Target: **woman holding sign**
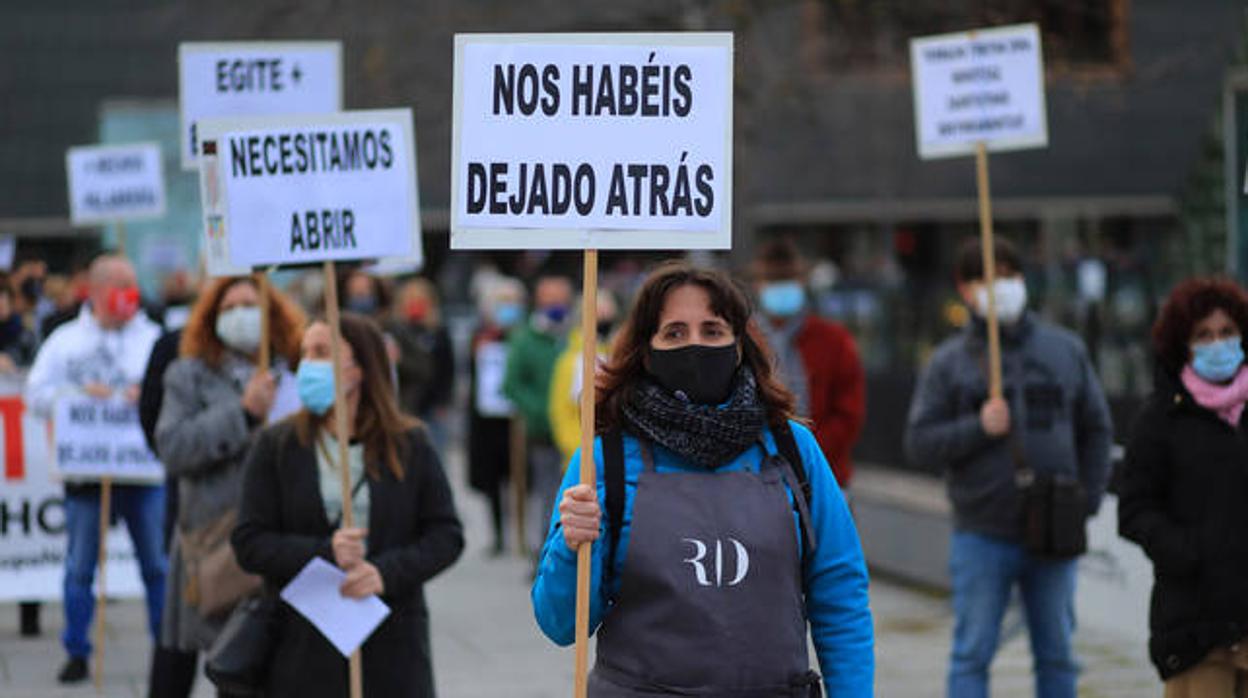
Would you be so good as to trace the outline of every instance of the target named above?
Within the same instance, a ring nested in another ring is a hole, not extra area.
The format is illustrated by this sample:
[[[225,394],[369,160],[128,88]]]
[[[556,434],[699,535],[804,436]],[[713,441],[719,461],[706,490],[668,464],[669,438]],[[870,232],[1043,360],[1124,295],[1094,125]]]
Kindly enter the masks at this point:
[[[290,370],[299,360],[304,315],[287,297],[269,288],[271,368],[255,370],[262,339],[259,286],[251,277],[226,277],[211,282],[193,309],[180,338],[180,356],[164,373],[164,394],[155,431],[156,448],[167,471],[178,479],[179,499],[176,533],[171,540],[171,563],[162,619],[161,646],[185,652],[208,650],[236,602],[257,589],[259,580],[240,571],[230,552],[229,537],[235,523],[243,476],[243,459],[263,424],[290,413],[298,405]],[[191,681],[181,678],[182,687],[163,686],[161,695],[189,694]]]
[[[589,679],[589,694],[598,698],[660,695],[819,696],[819,676],[809,669],[806,641],[808,622],[829,694],[837,696],[871,696],[873,687],[873,633],[867,593],[867,573],[854,524],[823,453],[807,428],[793,420],[793,398],[774,377],[769,352],[752,319],[746,295],[723,274],[672,262],[651,273],[618,335],[597,396],[597,492],[579,483],[579,451],[567,471],[532,593],[537,619],[545,634],[561,645],[573,642],[577,546],[592,542],[590,627],[598,629],[597,663]]]
[[[268,592],[277,593],[314,558],[320,557],[347,572],[340,593],[353,599],[379,595],[391,612],[362,646],[365,696],[434,696],[424,583],[454,562],[462,550],[463,538],[447,480],[424,427],[398,409],[382,332],[373,321],[351,313],[342,314],[340,364],[351,438],[348,462],[353,514],[368,527],[342,528],[338,526],[343,506],[337,444],[333,435],[334,381],[329,324],[315,321],[305,332],[296,383],[303,408],[291,418],[263,432],[248,456],[239,523],[232,540],[242,568],[263,576]],[[268,698],[347,695],[347,661],[310,622],[284,603],[279,610],[278,644],[270,662],[264,695]]]

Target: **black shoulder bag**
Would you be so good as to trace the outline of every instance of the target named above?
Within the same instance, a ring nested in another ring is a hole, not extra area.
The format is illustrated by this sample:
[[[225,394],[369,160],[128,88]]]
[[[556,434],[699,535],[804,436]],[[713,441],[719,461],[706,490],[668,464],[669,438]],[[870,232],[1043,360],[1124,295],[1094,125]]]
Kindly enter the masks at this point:
[[[1087,550],[1086,527],[1086,496],[1081,482],[1074,476],[1033,470],[1028,463],[1020,431],[1026,424],[1025,402],[1023,396],[1019,404],[1024,408],[1012,416],[1007,445],[1014,465],[1015,485],[1020,493],[1023,524],[1023,544],[1026,551],[1035,556],[1053,559],[1067,559],[1082,555]],[[987,378],[987,367],[981,356],[981,365]]]

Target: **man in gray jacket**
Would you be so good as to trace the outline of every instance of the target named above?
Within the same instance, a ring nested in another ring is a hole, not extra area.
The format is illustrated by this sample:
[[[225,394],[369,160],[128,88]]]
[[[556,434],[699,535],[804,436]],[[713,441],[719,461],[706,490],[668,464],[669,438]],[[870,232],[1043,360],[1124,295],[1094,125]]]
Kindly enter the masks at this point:
[[[1026,311],[1026,290],[1019,253],[1005,241],[997,241],[995,300],[1001,327],[1003,398],[989,399],[987,374],[986,301],[981,248],[973,239],[960,249],[955,274],[959,293],[974,314],[966,330],[939,345],[916,390],[908,417],[906,448],[911,461],[940,465],[947,473],[948,492],[955,512],[950,564],[956,620],[947,688],[950,698],[987,697],[988,670],[997,648],[1001,620],[1015,583],[1020,587],[1033,651],[1037,697],[1075,697],[1077,668],[1072,647],[1076,558],[1056,559],[1032,555],[1023,546],[1022,495],[1015,478],[1019,458],[1034,472],[1077,477],[1086,495],[1085,518],[1096,512],[1108,480],[1112,427],[1108,408],[1084,346],[1076,336]]]

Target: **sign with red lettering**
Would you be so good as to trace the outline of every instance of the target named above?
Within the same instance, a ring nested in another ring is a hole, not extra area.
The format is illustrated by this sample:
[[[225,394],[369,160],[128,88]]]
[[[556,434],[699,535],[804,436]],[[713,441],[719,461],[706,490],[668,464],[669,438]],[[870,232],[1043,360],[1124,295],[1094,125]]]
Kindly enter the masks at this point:
[[[34,416],[26,410],[21,395],[21,381],[0,377],[0,429],[2,433],[3,475],[0,486],[0,602],[46,600],[60,600],[67,542],[65,523],[63,486],[52,477],[49,422]],[[143,589],[130,539],[118,526],[109,533],[108,594],[115,597],[141,598]]]
[[[325,113],[341,111],[342,106],[341,65],[341,43],[334,41],[303,41],[299,42],[256,42],[180,43],[178,52],[182,166],[187,170],[195,170],[200,153],[199,121],[207,117],[283,114]]]

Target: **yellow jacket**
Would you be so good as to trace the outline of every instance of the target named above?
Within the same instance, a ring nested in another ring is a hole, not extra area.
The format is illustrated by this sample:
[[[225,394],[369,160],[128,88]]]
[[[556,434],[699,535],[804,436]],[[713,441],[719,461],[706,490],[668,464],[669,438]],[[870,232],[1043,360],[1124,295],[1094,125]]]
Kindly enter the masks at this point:
[[[553,439],[561,454],[564,467],[581,444],[580,408],[582,335],[578,328],[569,333],[565,350],[556,361],[551,381],[548,409]],[[603,346],[598,346],[600,358]]]

